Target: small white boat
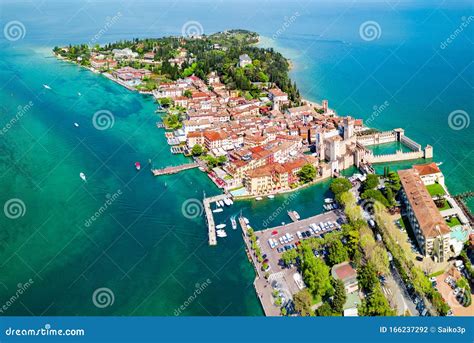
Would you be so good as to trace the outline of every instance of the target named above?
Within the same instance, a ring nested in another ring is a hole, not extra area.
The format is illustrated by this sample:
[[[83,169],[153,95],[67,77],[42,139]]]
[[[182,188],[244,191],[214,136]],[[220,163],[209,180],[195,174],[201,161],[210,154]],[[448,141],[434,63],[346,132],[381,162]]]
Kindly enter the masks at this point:
[[[231,206],[232,204],[233,206],[233,200],[230,198],[228,198],[228,200]]]
[[[249,224],[249,220],[248,219],[244,217],[243,219],[246,225],[247,224],[248,225]]]
[[[217,237],[223,238],[227,237],[227,233],[223,230],[217,230],[216,233]]]
[[[76,121],[74,124],[75,127],[79,127],[79,125]]]
[[[216,227],[216,229],[222,229],[226,227],[226,224],[218,224]]]
[[[221,207],[221,205],[219,201],[216,201],[216,205],[217,207]]]
[[[47,89],[51,90],[51,87],[49,85],[45,84],[43,84],[43,87]]]
[[[221,208],[217,208],[212,211],[214,213],[218,213],[223,212],[223,209]]]
[[[255,200],[258,201],[262,200],[264,198],[260,197],[256,197]]]
[[[82,180],[85,181],[86,181],[86,176],[82,171],[79,175]]]
[[[78,94],[78,96],[81,96],[82,95],[79,91]]]
[[[219,200],[219,203],[222,208],[224,205],[225,205],[223,201],[221,200]]]
[[[236,216],[232,216],[230,219],[231,221],[232,227],[235,231],[237,228],[237,223],[235,217]]]
[[[272,199],[274,198],[274,195],[268,195],[267,198]]]
[[[228,198],[226,198],[223,200],[226,206],[230,206],[231,204]]]
[[[331,198],[327,198],[324,200],[326,204],[334,203],[332,202],[335,201]]]

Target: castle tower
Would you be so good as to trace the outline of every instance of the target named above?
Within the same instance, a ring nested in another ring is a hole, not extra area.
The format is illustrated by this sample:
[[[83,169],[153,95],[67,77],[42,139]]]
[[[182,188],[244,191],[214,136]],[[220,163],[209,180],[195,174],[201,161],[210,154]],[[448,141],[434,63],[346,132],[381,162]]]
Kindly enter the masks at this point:
[[[344,118],[344,140],[347,140],[354,136],[354,120],[349,116],[345,117]]]
[[[431,145],[427,145],[424,150],[424,157],[425,159],[429,159],[433,158],[433,147]]]
[[[322,100],[322,108],[326,114],[327,110],[328,112],[328,100]]]

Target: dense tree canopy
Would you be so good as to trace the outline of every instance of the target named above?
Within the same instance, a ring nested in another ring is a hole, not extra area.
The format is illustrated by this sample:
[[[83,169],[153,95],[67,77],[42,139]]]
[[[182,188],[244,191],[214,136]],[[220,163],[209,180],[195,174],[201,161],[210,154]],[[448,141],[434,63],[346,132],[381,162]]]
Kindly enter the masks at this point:
[[[316,176],[316,168],[311,164],[305,164],[297,174],[301,182],[307,183],[310,182],[314,180]]]

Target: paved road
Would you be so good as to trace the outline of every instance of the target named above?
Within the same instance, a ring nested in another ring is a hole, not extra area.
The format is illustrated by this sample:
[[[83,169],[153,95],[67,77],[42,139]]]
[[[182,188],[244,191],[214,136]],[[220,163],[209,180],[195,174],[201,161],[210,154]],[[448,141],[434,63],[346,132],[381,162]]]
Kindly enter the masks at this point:
[[[407,310],[409,311],[412,316],[416,316],[420,313],[416,310],[416,306],[411,299],[401,278],[396,268],[390,268],[391,274],[387,275],[385,285],[383,286],[385,295],[386,295],[387,299],[392,300],[392,303],[396,305],[398,313],[398,315],[404,315]]]

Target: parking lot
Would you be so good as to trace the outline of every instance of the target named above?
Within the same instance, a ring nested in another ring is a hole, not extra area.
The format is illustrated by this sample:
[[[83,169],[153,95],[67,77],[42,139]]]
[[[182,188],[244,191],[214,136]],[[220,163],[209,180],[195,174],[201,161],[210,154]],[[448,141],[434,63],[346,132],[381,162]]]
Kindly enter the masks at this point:
[[[458,295],[456,290],[455,281],[451,278],[447,272],[446,272],[436,278],[438,290],[451,308],[454,316],[471,316],[474,312],[474,303],[467,307],[464,307],[460,302],[460,298],[456,296]]]
[[[269,229],[255,232],[256,236],[259,241],[262,254],[266,256],[267,262],[270,267],[269,273],[275,273],[281,271],[282,267],[278,265],[282,252],[290,248],[295,248],[299,241],[312,237],[319,237],[340,227],[341,219],[340,212],[331,211],[325,213],[304,219],[284,225]],[[268,244],[271,239],[273,248]],[[321,223],[325,223],[321,229],[320,225]],[[296,233],[300,231],[300,236]],[[309,232],[309,236],[305,233]],[[311,224],[314,227],[310,228]]]

